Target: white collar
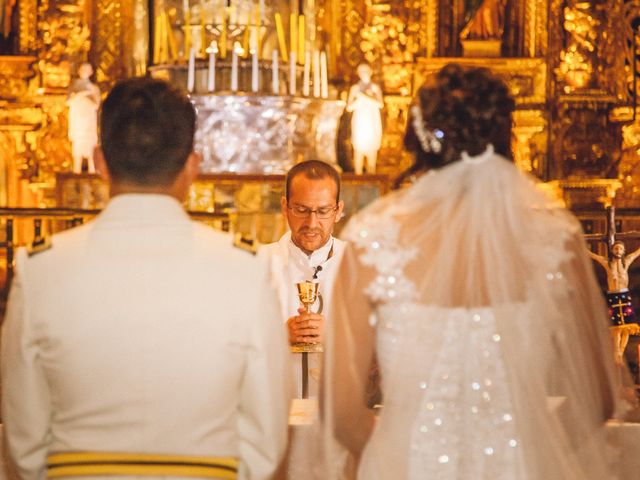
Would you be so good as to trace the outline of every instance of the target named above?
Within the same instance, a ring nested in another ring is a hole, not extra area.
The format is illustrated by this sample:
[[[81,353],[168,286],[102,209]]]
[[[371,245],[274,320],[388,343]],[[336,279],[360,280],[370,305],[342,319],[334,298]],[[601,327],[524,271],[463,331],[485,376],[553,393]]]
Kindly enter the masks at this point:
[[[493,156],[495,152],[494,147],[490,142],[486,148],[484,152],[476,156],[470,156],[465,150],[461,154],[461,158],[463,162],[470,164],[478,164],[483,163]]]
[[[124,220],[150,222],[160,222],[164,223],[178,220],[181,221],[190,220],[182,205],[173,197],[169,195],[159,194],[144,194],[132,193],[130,194],[120,194],[111,198],[104,210],[99,216],[102,220],[109,220],[116,219],[119,221]]]
[[[327,261],[334,244],[334,237],[330,236],[329,240],[320,248],[314,251],[309,256],[305,253],[297,246],[292,242],[290,235],[287,244],[290,256],[301,264],[310,268],[314,268],[322,264]]]

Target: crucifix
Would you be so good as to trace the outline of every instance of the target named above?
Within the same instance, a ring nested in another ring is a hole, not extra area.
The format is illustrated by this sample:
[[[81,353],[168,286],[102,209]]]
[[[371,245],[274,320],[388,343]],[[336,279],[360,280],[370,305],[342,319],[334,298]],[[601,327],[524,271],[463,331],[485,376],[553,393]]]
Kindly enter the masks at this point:
[[[627,345],[629,336],[640,334],[640,328],[635,317],[629,289],[629,280],[628,271],[631,265],[640,255],[640,247],[631,253],[627,254],[623,240],[633,240],[640,239],[640,232],[632,231],[618,234],[616,230],[615,215],[615,207],[607,207],[607,225],[605,234],[588,234],[584,236],[587,241],[596,241],[605,242],[607,246],[607,257],[602,256],[589,251],[590,257],[604,268],[607,276],[607,290],[606,297],[609,308],[611,321],[610,330],[613,337],[617,363],[622,363],[624,351]]]

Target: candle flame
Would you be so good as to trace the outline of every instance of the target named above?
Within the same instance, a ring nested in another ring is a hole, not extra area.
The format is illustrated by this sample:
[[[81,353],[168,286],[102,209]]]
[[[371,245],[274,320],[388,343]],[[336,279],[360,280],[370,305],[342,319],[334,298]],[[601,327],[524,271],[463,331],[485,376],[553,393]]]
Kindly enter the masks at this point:
[[[214,39],[207,48],[206,51],[208,53],[212,53],[217,54],[219,51],[217,42]]]

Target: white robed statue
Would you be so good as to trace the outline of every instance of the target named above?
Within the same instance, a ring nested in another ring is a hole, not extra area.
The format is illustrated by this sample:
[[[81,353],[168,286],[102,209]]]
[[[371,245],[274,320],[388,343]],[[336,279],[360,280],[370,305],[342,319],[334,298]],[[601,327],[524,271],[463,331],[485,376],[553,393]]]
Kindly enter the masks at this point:
[[[93,156],[93,151],[97,143],[97,114],[100,103],[100,88],[89,79],[94,70],[89,63],[83,63],[78,70],[78,79],[74,80],[70,88],[67,103],[69,107],[68,136],[72,144],[73,168],[73,173],[82,173],[83,159],[87,159],[88,173],[95,173],[95,168]]]
[[[351,139],[354,151],[354,169],[356,174],[362,174],[364,161],[366,157],[366,173],[375,173],[377,157],[377,152],[381,146],[382,132],[382,124],[380,111],[384,106],[381,88],[371,80],[372,70],[368,64],[362,64],[357,67],[357,71],[360,81],[350,88],[346,110],[353,113],[351,125]]]

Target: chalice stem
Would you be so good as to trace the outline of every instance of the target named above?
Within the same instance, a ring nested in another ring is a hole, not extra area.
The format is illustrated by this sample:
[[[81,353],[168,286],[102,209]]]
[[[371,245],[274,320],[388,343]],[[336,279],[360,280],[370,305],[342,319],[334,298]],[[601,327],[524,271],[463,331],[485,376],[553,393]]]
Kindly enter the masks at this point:
[[[309,398],[308,395],[308,352],[302,352],[302,398],[305,399]]]

